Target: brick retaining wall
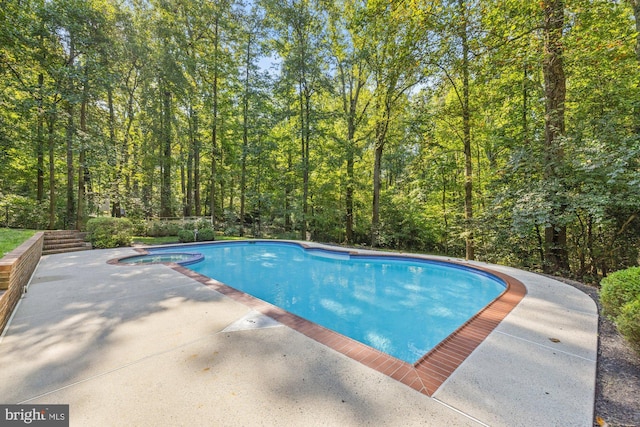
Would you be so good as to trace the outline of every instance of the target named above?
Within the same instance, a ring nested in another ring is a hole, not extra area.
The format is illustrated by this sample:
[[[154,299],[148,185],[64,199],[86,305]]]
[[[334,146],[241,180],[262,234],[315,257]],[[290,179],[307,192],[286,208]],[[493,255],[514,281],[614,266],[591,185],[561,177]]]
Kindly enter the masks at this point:
[[[38,232],[28,240],[17,248],[0,259],[0,333],[4,329],[10,317],[12,312],[21,296],[23,289],[27,284],[40,259],[42,252],[44,233]]]

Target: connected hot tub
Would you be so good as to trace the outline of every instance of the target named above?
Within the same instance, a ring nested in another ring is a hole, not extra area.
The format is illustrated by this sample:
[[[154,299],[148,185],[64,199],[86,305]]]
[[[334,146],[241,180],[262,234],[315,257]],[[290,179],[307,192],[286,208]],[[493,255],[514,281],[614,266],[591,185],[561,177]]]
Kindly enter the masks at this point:
[[[203,254],[195,252],[196,253],[188,252],[164,252],[162,253],[154,253],[131,256],[118,260],[119,263],[128,264],[144,264],[167,263],[174,263],[185,266],[197,263],[203,260],[204,258]]]

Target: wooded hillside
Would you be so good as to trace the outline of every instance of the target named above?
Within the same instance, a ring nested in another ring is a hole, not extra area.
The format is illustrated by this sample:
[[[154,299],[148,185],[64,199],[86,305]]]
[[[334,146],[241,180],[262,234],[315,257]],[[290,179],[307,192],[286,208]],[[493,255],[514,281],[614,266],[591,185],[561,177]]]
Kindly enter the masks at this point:
[[[83,229],[88,217],[105,215],[141,218],[214,215],[218,230],[258,237],[268,235],[447,254],[567,274],[586,280],[638,262],[640,241],[640,0],[367,0],[259,0],[244,3],[234,0],[7,0],[0,10],[0,223],[15,227]]]

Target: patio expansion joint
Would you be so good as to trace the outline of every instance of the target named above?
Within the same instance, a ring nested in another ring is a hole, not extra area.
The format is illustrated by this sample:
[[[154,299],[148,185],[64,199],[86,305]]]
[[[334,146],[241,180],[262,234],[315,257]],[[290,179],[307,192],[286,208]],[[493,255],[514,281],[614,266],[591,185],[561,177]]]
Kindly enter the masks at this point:
[[[598,361],[595,359],[589,358],[570,352],[562,350],[552,346],[543,344],[530,340],[511,334],[504,332],[495,330],[495,332],[508,337],[535,345],[535,346],[547,349],[552,351],[561,353],[569,356],[574,357],[590,362],[596,363]]]
[[[431,399],[436,402],[453,411],[467,418],[483,427],[490,427],[490,425],[485,423],[474,417],[457,408],[454,407],[435,397],[431,396]]]

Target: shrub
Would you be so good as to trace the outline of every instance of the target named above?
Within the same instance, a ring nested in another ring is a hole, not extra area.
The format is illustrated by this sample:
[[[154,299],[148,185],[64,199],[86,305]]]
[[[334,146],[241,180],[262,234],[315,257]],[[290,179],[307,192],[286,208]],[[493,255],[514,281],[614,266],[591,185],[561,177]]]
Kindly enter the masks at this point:
[[[199,241],[211,241],[215,240],[215,233],[213,229],[211,228],[204,228],[198,230],[198,234],[197,239]]]
[[[604,314],[615,321],[624,306],[640,297],[640,267],[633,267],[623,270],[617,271],[602,279],[601,283],[600,300],[602,304]]]
[[[130,220],[125,218],[99,217],[91,219],[87,222],[87,230],[89,239],[95,248],[113,248],[121,246],[127,246],[131,245],[132,238],[133,226]]]
[[[603,313],[613,321],[622,335],[627,339],[636,351],[640,353],[640,267],[633,267],[624,270],[616,271],[601,281],[601,287],[600,298],[603,308]]]
[[[177,235],[181,228],[179,224],[165,221],[152,221],[148,223],[146,235],[150,237],[160,237],[173,236]]]
[[[178,232],[178,237],[180,242],[183,243],[192,242],[196,241],[195,236],[194,230],[190,230],[184,229]]]
[[[215,237],[215,233],[210,223],[201,220],[195,223],[185,223],[184,228],[177,233],[180,241],[182,243],[198,241],[212,241]],[[198,230],[196,235],[195,229]]]
[[[48,222],[47,207],[47,203],[40,203],[35,200],[19,195],[10,194],[5,196],[0,196],[0,224],[7,227],[16,228],[41,229],[45,228]]]
[[[623,306],[619,316],[617,317],[616,322],[618,328],[621,333],[632,345],[636,352],[640,353],[640,294],[634,301],[630,302]]]

